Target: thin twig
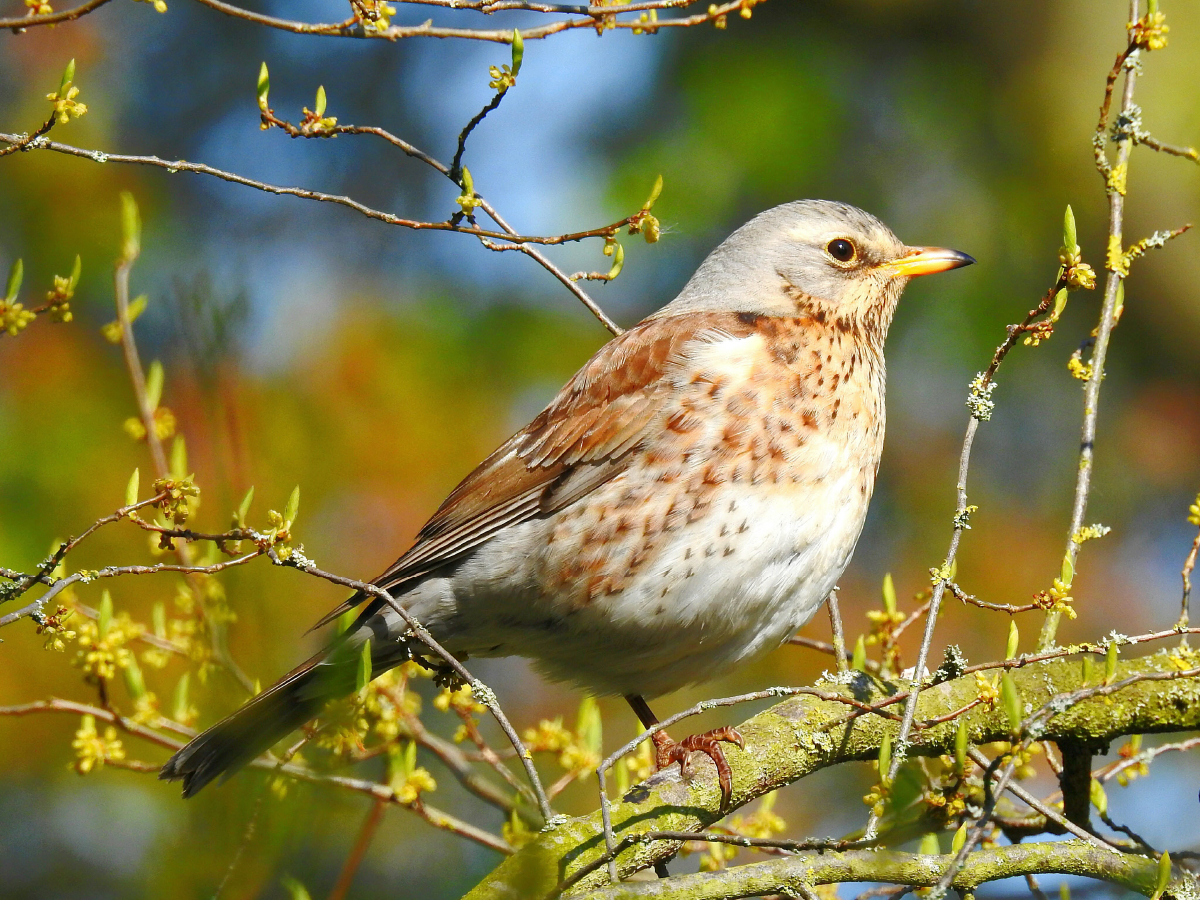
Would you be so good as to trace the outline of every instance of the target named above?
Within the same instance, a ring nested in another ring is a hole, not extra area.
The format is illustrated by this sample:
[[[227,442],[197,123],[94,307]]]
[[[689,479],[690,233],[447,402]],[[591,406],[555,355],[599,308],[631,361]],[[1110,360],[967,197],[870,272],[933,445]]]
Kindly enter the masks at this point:
[[[106,4],[110,0],[89,0],[79,6],[69,10],[38,15],[30,15],[19,17],[0,18],[0,29],[7,28],[13,29],[15,33],[19,33],[25,29],[31,27],[56,24],[75,20]]]
[[[832,645],[831,650],[835,658],[838,673],[845,673],[849,671],[848,659],[842,621],[838,601],[836,585],[829,595],[827,603],[832,635]]]
[[[383,801],[377,800],[370,807],[349,855],[329,896],[329,900],[344,900],[356,873],[382,820],[386,805]]]
[[[1119,179],[1112,178],[1114,167],[1110,164],[1104,151],[1107,123],[1116,77],[1123,70],[1125,74],[1120,113],[1127,116],[1132,108],[1138,68],[1130,64],[1137,59],[1138,47],[1132,42],[1119,55],[1108,77],[1094,144],[1097,168],[1105,182],[1109,205],[1108,248],[1104,296],[1090,361],[1090,372],[1084,388],[1084,411],[1075,491],[1064,557],[1074,572],[1082,542],[1080,532],[1084,524],[1092,478],[1100,393],[1108,347],[1116,320],[1116,304],[1124,276],[1112,251],[1122,247],[1126,171],[1135,142],[1129,134],[1119,134],[1114,137],[1118,144],[1116,168],[1122,173]],[[1040,651],[1053,647],[1062,614],[1057,608],[1047,611],[1037,646]],[[1130,28],[1138,21],[1138,0],[1131,0],[1129,18]]]

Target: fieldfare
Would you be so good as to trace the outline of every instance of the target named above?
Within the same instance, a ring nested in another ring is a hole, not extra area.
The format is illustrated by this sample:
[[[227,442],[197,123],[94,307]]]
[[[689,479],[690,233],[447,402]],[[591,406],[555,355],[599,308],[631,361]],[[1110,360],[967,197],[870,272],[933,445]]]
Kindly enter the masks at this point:
[[[413,545],[377,580],[446,648],[457,655],[530,657],[548,677],[575,683],[594,693],[624,695],[647,728],[657,722],[644,699],[711,678],[773,650],[810,619],[851,560],[871,497],[884,439],[884,341],[900,295],[910,278],[971,264],[971,257],[953,250],[905,246],[876,218],[847,204],[800,200],[768,210],[741,227],[707,257],[674,301],[602,347],[568,382],[545,409],[466,477],[420,531]],[[359,647],[370,640],[374,676],[426,652],[394,610],[376,597],[351,597],[324,621],[366,603],[353,625],[325,649],[181,749],[164,765],[159,777],[183,780],[184,797],[252,760],[355,686]],[[662,733],[655,742],[660,767],[698,750],[713,758],[727,799],[731,776],[718,741],[743,742],[731,728],[674,742]]]

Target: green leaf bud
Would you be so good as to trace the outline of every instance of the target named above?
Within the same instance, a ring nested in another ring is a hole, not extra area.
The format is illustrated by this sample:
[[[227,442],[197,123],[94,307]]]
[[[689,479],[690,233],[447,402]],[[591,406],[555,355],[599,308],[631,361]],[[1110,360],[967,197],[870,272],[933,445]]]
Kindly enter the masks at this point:
[[[283,517],[286,527],[290,527],[297,517],[300,499],[300,489],[298,484],[291,493],[286,504]]]
[[[951,852],[957,854],[966,843],[968,826],[966,822],[963,822],[955,833],[951,845]]]
[[[852,669],[866,672],[866,659],[865,640],[864,635],[858,634],[852,655],[851,664]]]
[[[882,596],[884,608],[889,615],[895,615],[897,608],[897,600],[892,574],[889,572],[885,574],[882,584]]]
[[[23,261],[19,257],[12,265],[7,283],[4,301],[9,302],[14,301],[20,289],[23,279]]]
[[[259,106],[264,112],[268,110],[269,78],[269,74],[265,61],[261,65],[256,87],[257,101]]]
[[[514,28],[512,42],[512,54],[511,73],[514,78],[518,75],[523,62],[524,44],[523,38],[519,30]]]
[[[244,496],[237,510],[237,523],[239,527],[245,527],[246,518],[254,496],[254,488],[252,485]]]
[[[175,688],[173,696],[173,710],[172,717],[177,721],[182,721],[189,718],[189,673],[185,672],[181,676]]]
[[[1068,204],[1066,208],[1064,216],[1063,235],[1063,245],[1069,252],[1074,250],[1078,247],[1076,225],[1072,207]]]
[[[140,215],[136,201],[131,192],[123,190],[120,194],[120,217],[122,236],[121,258],[123,263],[130,263],[136,259],[140,253],[141,225]]]
[[[138,468],[135,468],[127,484],[125,492],[125,506],[128,507],[135,505],[138,500],[140,473]]]
[[[1001,681],[1001,697],[1006,715],[1014,735],[1019,734],[1022,720],[1024,703],[1018,688],[1010,673],[1005,672]]]
[[[151,411],[156,410],[160,403],[164,382],[164,370],[162,364],[159,360],[153,360],[149,368],[145,383],[146,401]]]

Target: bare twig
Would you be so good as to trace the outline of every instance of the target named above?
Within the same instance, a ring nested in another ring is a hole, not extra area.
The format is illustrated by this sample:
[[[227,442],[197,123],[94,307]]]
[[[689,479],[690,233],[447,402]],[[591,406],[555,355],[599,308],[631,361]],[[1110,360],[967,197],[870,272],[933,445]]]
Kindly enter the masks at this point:
[[[1120,252],[1122,245],[1126,174],[1134,143],[1131,135],[1123,132],[1113,136],[1118,145],[1116,166],[1110,163],[1105,153],[1106,129],[1115,83],[1120,72],[1125,72],[1120,114],[1128,116],[1133,107],[1134,92],[1138,71],[1135,64],[1139,50],[1132,41],[1118,56],[1106,80],[1105,92],[1094,142],[1097,168],[1104,180],[1109,203],[1108,246],[1104,295],[1090,363],[1090,371],[1084,389],[1084,411],[1075,491],[1064,557],[1074,572],[1082,541],[1080,534],[1086,513],[1092,480],[1099,399],[1108,347],[1116,319],[1117,301],[1126,272],[1121,271]],[[1053,646],[1062,612],[1056,608],[1047,611],[1039,637],[1038,650],[1045,650]],[[1131,0],[1129,10],[1129,28],[1133,28],[1139,17],[1139,0]]]
[[[329,900],[344,900],[356,873],[382,820],[386,805],[383,801],[377,800],[370,807],[349,855],[329,896]]]
[[[30,15],[19,17],[0,18],[0,29],[9,28],[13,29],[15,33],[19,33],[25,29],[31,27],[56,24],[75,20],[106,4],[110,0],[88,0],[79,6],[69,10],[38,15]]]

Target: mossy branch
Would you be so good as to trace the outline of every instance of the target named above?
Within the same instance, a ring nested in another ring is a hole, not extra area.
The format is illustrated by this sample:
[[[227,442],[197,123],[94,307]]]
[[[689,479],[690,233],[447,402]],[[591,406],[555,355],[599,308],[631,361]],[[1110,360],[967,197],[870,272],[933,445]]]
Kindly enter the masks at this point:
[[[876,759],[884,734],[896,737],[896,720],[858,711],[848,716],[846,704],[801,695],[784,701],[738,725],[747,749],[726,751],[733,771],[733,808],[831,765]],[[1200,677],[1161,679],[1179,671],[1178,661],[1165,651],[1118,665],[1114,681],[1136,676],[1159,679],[1136,682],[1112,695],[1084,700],[1050,719],[1042,739],[1100,745],[1131,734],[1186,731],[1200,728]],[[468,895],[469,900],[553,898],[564,882],[573,882],[572,895],[601,888],[608,879],[603,867],[604,842],[599,811],[546,832],[503,862]],[[634,788],[612,806],[613,830],[618,841],[652,831],[697,831],[721,818],[719,789],[713,765],[696,756],[694,777],[684,782],[676,768],[661,772]],[[958,720],[965,721],[972,744],[1010,739],[1012,727],[1003,709],[979,704],[951,720],[952,714],[978,698],[978,682],[967,674],[921,692],[909,756],[934,756],[953,752]],[[1062,694],[1084,687],[1084,669],[1078,658],[1031,664],[1012,673],[1022,696],[1035,709]],[[623,876],[673,856],[679,842],[636,842],[617,856],[617,871]],[[824,686],[870,704],[893,694],[894,688],[862,674],[851,686]],[[882,869],[859,876],[831,880],[891,881]],[[965,872],[979,872],[976,853]],[[1013,875],[1027,871],[1014,861]],[[920,727],[942,716],[946,721]]]
[[[917,887],[933,887],[945,872],[954,855],[927,855],[886,851],[859,850],[784,858],[715,872],[676,877],[653,882],[633,882],[617,885],[589,895],[590,900],[620,900],[651,897],[675,900],[709,900],[776,894],[801,897],[815,885],[850,882],[880,882]],[[1075,840],[1014,845],[974,852],[957,873],[950,886],[963,894],[986,882],[1016,876],[1056,873],[1098,878],[1146,896],[1156,892],[1158,860],[1105,850]],[[1172,879],[1165,892],[1178,900],[1197,897],[1192,879],[1185,874]]]

